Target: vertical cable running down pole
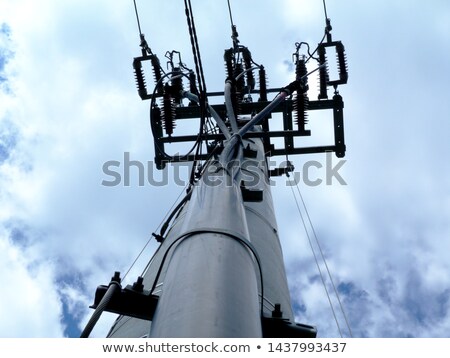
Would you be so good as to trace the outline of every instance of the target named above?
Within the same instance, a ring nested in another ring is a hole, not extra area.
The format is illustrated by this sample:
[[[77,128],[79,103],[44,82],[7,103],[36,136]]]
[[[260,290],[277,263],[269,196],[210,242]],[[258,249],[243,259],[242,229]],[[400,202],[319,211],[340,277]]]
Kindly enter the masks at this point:
[[[314,249],[312,243],[310,236],[308,231],[302,214],[300,208],[297,198],[295,195],[294,189],[290,186],[294,197],[298,211],[302,221],[308,240],[311,249],[314,257],[315,262],[319,272],[320,277],[328,299],[331,310],[341,338],[343,338],[343,336],[342,331],[337,318],[328,290],[326,286],[325,280],[321,269]]]
[[[126,272],[122,278],[122,282],[124,282],[127,276],[134,266],[139,259],[142,255],[144,251],[150,243],[154,236],[150,236],[150,237],[145,244]],[[189,185],[186,185],[175,200],[174,202],[166,214],[157,227],[153,232],[156,233],[170,214],[178,202],[183,193],[185,192],[188,186]],[[147,266],[143,271],[140,276],[143,276],[147,268]]]
[[[347,316],[344,309],[337,290],[335,285],[330,271],[318,238],[313,225],[308,211],[302,195],[298,185],[298,183],[296,183],[297,190],[301,199],[303,206],[309,222],[311,228],[321,255],[322,259],[324,263],[334,291],[336,296],[339,303],[340,309],[343,315],[348,330],[351,338],[353,338],[353,334],[347,318]]]

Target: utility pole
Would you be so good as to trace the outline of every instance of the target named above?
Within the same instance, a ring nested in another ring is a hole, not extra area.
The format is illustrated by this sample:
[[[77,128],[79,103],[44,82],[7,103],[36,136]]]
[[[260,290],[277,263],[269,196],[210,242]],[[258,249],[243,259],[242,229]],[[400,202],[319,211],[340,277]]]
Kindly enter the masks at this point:
[[[248,48],[239,44],[236,29],[233,25],[233,47],[224,52],[226,75],[224,92],[207,92],[197,89],[206,87],[201,81],[202,75],[186,68],[178,52],[166,53],[171,69],[170,73],[163,73],[157,56],[151,52],[141,33],[142,55],[133,61],[140,98],[151,101],[151,126],[154,142],[156,167],[162,169],[170,162],[193,161],[193,169],[186,195],[172,212],[159,233],[154,235],[160,244],[143,275],[132,285],[122,288],[118,272],[108,285],[98,287],[92,308],[120,314],[107,337],[281,337],[316,337],[316,327],[295,322],[273,204],[269,178],[289,173],[294,170],[290,162],[284,168],[269,168],[267,159],[273,156],[333,152],[340,158],[345,154],[343,119],[343,101],[337,90],[338,86],[347,82],[347,68],[343,43],[331,39],[331,27],[327,21],[326,39],[317,46],[318,59],[309,52],[301,54],[304,43],[297,43],[294,58],[296,70],[294,82],[282,88],[267,88],[265,67],[255,63]],[[312,135],[307,126],[307,112],[316,110],[333,110],[334,143],[324,146],[298,147],[294,139]],[[316,59],[320,88],[319,100],[308,99],[308,60]],[[199,133],[176,135],[176,121],[197,119],[200,124]],[[166,154],[166,145],[191,141],[193,150],[183,156]],[[338,62],[338,78],[331,80],[327,68],[327,53],[335,49]],[[152,93],[148,92],[144,76],[143,65],[147,60],[153,68],[155,87]],[[208,98],[223,97],[223,104],[209,105]],[[280,121],[284,130],[270,130],[274,121]],[[273,138],[281,138],[284,144],[277,148],[273,142]],[[335,88],[332,99],[327,99],[329,87]],[[267,98],[273,93],[278,93],[271,101]],[[258,85],[253,74],[258,70]],[[254,103],[252,96],[259,96]]]
[[[175,225],[181,228],[166,238],[169,242],[181,237],[168,263],[161,294],[150,329],[150,337],[262,337],[263,331],[261,313],[270,317],[276,303],[285,309],[284,318],[293,321],[287,282],[274,214],[262,141],[258,139],[254,141],[243,140],[243,144],[250,156],[244,156],[242,149],[230,165],[222,156],[217,162],[211,164],[193,190],[192,196]],[[253,188],[247,188],[242,165],[252,172]]]

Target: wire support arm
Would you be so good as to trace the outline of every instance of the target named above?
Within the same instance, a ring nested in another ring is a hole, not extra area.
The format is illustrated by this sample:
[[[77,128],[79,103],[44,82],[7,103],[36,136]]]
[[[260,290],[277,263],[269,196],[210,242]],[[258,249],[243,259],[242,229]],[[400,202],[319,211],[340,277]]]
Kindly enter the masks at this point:
[[[231,81],[227,81],[225,85],[225,92],[224,90],[225,98],[226,109],[227,111],[228,117],[230,121],[233,133],[238,133],[239,130],[236,117],[235,114],[232,101],[232,85]]]
[[[210,113],[216,122],[216,123],[224,135],[226,139],[230,139],[231,135],[227,127],[222,119],[212,106],[208,104],[208,109]],[[190,92],[184,91],[182,94],[182,96],[197,103],[201,102],[200,101],[197,95],[194,94]]]
[[[250,121],[240,129],[238,133],[241,137],[244,135],[263,120],[282,102],[294,91],[297,81],[294,81],[280,92],[269,104]]]

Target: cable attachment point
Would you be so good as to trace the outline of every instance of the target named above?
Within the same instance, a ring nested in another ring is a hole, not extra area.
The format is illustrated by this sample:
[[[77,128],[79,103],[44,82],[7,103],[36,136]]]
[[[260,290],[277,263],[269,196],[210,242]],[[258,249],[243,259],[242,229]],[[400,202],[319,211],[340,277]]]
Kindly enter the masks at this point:
[[[142,56],[151,55],[153,54],[152,51],[149,46],[145,38],[145,35],[141,33],[140,36],[140,44],[142,55]]]
[[[331,33],[332,29],[330,17],[326,19],[326,23],[325,32],[327,37],[327,41],[330,42],[332,41],[332,37]]]
[[[158,234],[154,233],[152,233],[152,236],[155,237],[156,241],[159,243],[161,243],[164,239],[164,237]]]
[[[275,168],[270,170],[269,172],[269,176],[272,177],[286,175],[287,177],[291,177],[289,173],[293,172],[295,168],[291,161],[288,160],[286,164],[286,166],[282,167]]]
[[[117,271],[113,274],[115,275],[111,278],[110,285],[114,283],[116,283],[120,284],[121,282],[120,272],[117,272]]]
[[[143,277],[141,276],[140,275],[137,279],[137,281],[133,283],[132,288],[134,291],[139,292],[143,292],[144,287],[143,282]]]
[[[158,301],[158,296],[152,295],[151,292],[144,287],[142,277],[138,277],[136,282],[123,288],[115,281],[111,281],[109,286],[102,285],[98,286],[95,294],[94,303],[90,308],[94,308],[95,310],[93,318],[96,312],[103,311],[114,313],[146,320],[152,320]],[[86,333],[82,334],[82,338],[88,336],[95,324],[91,323],[85,328]],[[96,320],[95,323],[98,319],[99,315],[97,314]]]

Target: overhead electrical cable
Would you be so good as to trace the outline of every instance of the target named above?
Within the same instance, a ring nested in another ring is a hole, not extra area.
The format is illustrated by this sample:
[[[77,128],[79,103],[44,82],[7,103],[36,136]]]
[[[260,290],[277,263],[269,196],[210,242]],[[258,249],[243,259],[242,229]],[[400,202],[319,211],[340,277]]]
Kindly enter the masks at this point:
[[[231,22],[231,26],[234,27],[234,25],[232,13],[231,7],[230,0],[227,0],[229,13],[230,21]]]
[[[198,42],[193,14],[191,2],[190,0],[184,0],[185,6],[185,11],[188,27],[190,38],[192,50],[199,86],[200,96],[206,94],[206,85],[203,70]],[[201,96],[199,100],[202,100]]]
[[[325,20],[329,20],[328,19],[327,11],[326,0],[323,0],[323,4],[324,10]]]
[[[168,224],[175,213],[179,211],[180,207],[179,208],[180,205],[179,200],[183,193],[187,192],[190,185],[191,184],[187,184],[180,193],[169,210],[166,214],[163,219],[155,230],[154,233],[156,233],[160,227],[168,225]],[[149,268],[152,263],[155,256],[157,252],[161,246],[159,246],[153,256],[149,261],[142,272],[141,276],[143,276],[145,273]],[[186,199],[188,197],[189,193],[188,192],[185,196]],[[156,237],[158,235],[152,234],[152,237]],[[161,234],[164,234],[166,229],[165,228],[163,233],[162,231]],[[185,201],[184,197],[181,202],[185,202]],[[161,231],[163,230],[161,227]]]
[[[326,286],[325,279],[319,264],[318,259],[313,246],[305,221],[292,185],[290,185],[291,190],[301,219],[313,256],[320,276],[322,284],[326,293],[327,298],[334,318],[335,322],[341,338],[343,338],[342,331],[335,311],[333,305],[331,301],[330,295]]]
[[[139,15],[137,6],[136,1],[137,0],[133,0],[134,4],[134,6],[136,17],[138,27],[140,36],[142,37],[142,33],[140,23]]]
[[[207,92],[206,85],[200,51],[195,24],[191,1],[189,0],[184,0],[186,17],[187,21],[191,44],[198,81],[199,89],[200,124],[201,130],[199,134],[199,140],[195,155],[196,159],[201,155],[203,138],[204,125],[206,121],[207,109]],[[197,166],[197,160],[195,159],[192,168],[190,178],[190,183],[193,184],[195,180],[195,169]]]
[[[122,283],[123,282],[136,263],[142,255],[145,250],[149,244],[155,236],[156,235],[152,235],[147,241],[130,266],[126,272],[122,279]],[[178,202],[183,193],[186,189],[188,185],[180,192],[180,193],[166,214],[157,227],[153,232],[156,233],[169,216],[173,211],[174,208]],[[142,276],[146,270],[148,268],[146,267],[141,275]]]
[[[297,181],[296,185],[298,193],[301,199],[302,203],[304,209],[310,226],[322,259],[326,268],[327,273],[338,301],[340,308],[342,314],[346,323],[347,328],[349,332],[349,336],[353,338],[353,334],[346,314],[341,301],[340,296],[336,287],[329,268],[320,243],[313,224],[311,219],[307,208],[299,187],[298,183]]]
[[[331,283],[339,304],[341,312],[344,318],[350,337],[354,337],[346,314],[341,301],[340,296],[336,287],[330,271],[321,246],[313,224],[304,200],[299,187],[298,183],[296,183],[297,190],[300,197],[306,214],[308,219],[309,224],[320,252],[320,254],[325,266]],[[307,62],[311,59],[318,50],[321,45],[331,30],[330,21],[328,17],[327,10],[326,0],[323,0],[323,6],[326,26],[324,35],[321,41],[312,54],[309,51],[309,44],[308,46],[308,50],[309,58],[305,61]],[[306,231],[306,227],[302,216],[302,221],[304,225]],[[326,65],[324,64],[312,72],[317,70],[321,67]],[[296,198],[297,207],[298,207],[298,203]],[[309,235],[308,236],[308,240],[310,240]],[[300,42],[299,46],[302,44]],[[341,335],[342,338],[342,332]]]

